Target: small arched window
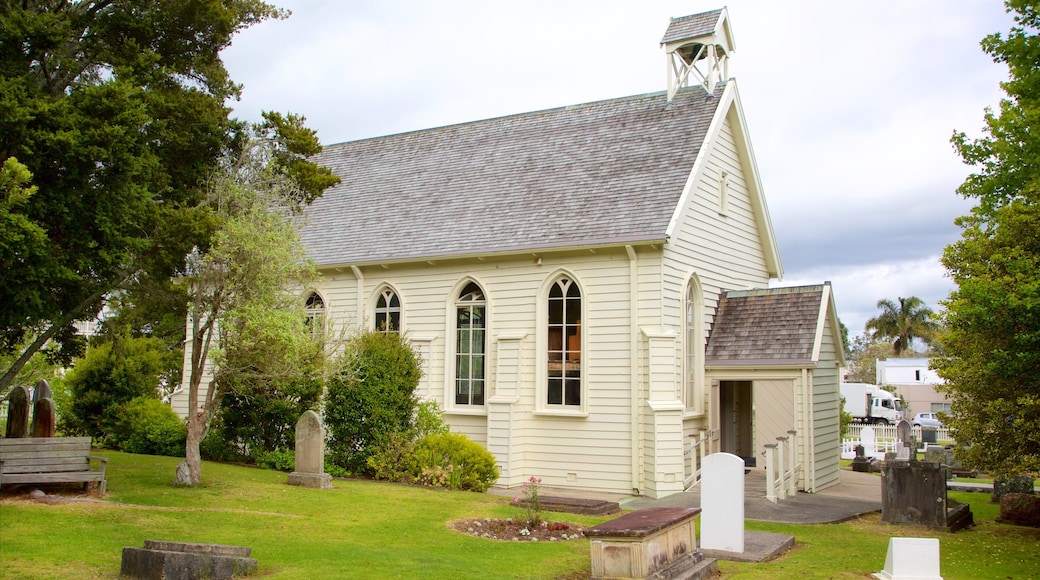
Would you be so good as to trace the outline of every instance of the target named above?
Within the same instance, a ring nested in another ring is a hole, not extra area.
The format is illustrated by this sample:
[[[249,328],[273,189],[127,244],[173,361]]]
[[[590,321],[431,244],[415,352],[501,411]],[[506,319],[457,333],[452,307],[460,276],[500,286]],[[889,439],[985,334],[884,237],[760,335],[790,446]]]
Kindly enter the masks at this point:
[[[311,292],[308,297],[305,304],[305,323],[311,330],[312,335],[318,336],[321,332],[325,321],[325,305],[323,300],[317,292]]]
[[[486,380],[485,376],[486,348],[486,302],[483,292],[476,283],[471,282],[464,287],[456,301],[455,308],[456,342],[455,347],[455,405],[484,405]]]
[[[581,292],[576,283],[568,278],[561,278],[554,283],[550,289],[548,299],[548,375],[546,404],[551,405],[581,406],[581,371],[582,351],[581,328]]]
[[[401,326],[401,306],[400,301],[396,293],[392,289],[386,288],[380,293],[377,299],[374,319],[376,331],[387,333],[395,333],[400,332]]]

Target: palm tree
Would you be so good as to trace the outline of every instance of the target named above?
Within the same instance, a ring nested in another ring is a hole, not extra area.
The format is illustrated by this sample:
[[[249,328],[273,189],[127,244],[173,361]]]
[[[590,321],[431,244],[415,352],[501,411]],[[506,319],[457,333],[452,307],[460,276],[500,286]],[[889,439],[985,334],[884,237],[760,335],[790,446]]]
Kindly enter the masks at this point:
[[[933,319],[935,313],[918,297],[913,296],[906,298],[900,297],[897,304],[887,299],[878,300],[877,307],[882,311],[879,315],[868,320],[865,327],[874,339],[888,339],[892,341],[894,355],[899,356],[910,347],[911,342],[915,339],[919,339],[927,343],[931,342],[938,328],[937,324]]]

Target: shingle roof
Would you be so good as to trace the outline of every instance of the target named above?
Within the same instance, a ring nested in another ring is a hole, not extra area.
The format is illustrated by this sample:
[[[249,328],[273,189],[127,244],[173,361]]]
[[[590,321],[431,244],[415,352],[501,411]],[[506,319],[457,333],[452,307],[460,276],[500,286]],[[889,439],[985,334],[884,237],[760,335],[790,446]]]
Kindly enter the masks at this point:
[[[713,32],[722,13],[722,9],[671,19],[660,44],[665,44],[673,41],[709,35]]]
[[[742,365],[750,363],[769,364],[810,364],[812,361],[825,285],[808,286],[726,292],[719,302],[706,349],[706,363],[710,365]]]
[[[320,265],[331,266],[594,245],[662,241],[721,96],[722,86],[712,99],[698,86],[680,91],[669,106],[664,92],[583,104],[328,146],[314,160],[332,169],[343,180],[310,205],[300,234],[309,256]]]

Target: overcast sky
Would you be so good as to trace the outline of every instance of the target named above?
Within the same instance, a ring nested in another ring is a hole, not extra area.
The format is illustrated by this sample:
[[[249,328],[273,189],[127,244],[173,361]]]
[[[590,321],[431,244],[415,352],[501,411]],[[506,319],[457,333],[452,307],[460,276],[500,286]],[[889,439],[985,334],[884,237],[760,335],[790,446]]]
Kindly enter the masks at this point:
[[[985,108],[998,106],[1006,70],[980,51],[979,42],[986,34],[1008,31],[1013,21],[996,0],[833,1],[707,0],[528,0],[520,3],[479,0],[271,0],[294,13],[288,20],[267,22],[242,32],[223,56],[234,81],[244,84],[243,99],[235,105],[237,117],[255,121],[262,109],[302,114],[327,144],[666,89],[666,61],[659,42],[671,18],[728,6],[736,44],[729,71],[737,80],[785,271],[781,286],[833,282],[839,315],[853,336],[861,334],[879,299],[918,296],[936,311],[953,286],[938,261],[944,246],[960,237],[953,220],[971,206],[954,191],[970,171],[955,154],[948,140],[955,129],[979,137]]]

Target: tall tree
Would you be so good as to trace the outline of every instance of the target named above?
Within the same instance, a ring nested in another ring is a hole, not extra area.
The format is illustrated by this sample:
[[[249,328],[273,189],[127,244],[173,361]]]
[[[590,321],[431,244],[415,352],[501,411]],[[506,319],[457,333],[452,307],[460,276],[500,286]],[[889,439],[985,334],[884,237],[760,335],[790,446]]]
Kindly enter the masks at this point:
[[[230,118],[226,102],[237,97],[241,88],[230,80],[219,55],[239,30],[267,19],[286,15],[260,0],[197,0],[178,2],[159,0],[55,0],[50,2],[2,0],[0,4],[0,159],[9,175],[7,161],[16,158],[27,172],[32,195],[0,209],[0,305],[0,356],[20,351],[8,369],[0,369],[0,394],[5,391],[31,356],[49,342],[60,346],[51,352],[66,362],[76,352],[72,321],[93,318],[101,308],[103,297],[146,272],[161,279],[170,276],[193,246],[205,246],[206,222],[194,215],[202,194],[200,184],[227,150],[235,148],[241,124]]]
[[[1010,0],[1005,3],[1016,24],[1005,37],[998,33],[988,36],[981,42],[983,50],[1009,69],[1009,79],[1000,84],[1005,94],[998,111],[986,110],[984,136],[970,140],[963,132],[955,132],[952,141],[963,160],[976,169],[957,190],[962,196],[978,201],[969,214],[956,220],[963,230],[961,239],[946,248],[942,261],[957,286],[945,303],[943,353],[933,363],[953,401],[948,423],[957,433],[958,440],[972,443],[959,451],[964,463],[1003,475],[1040,470],[1040,253],[1040,36],[1040,13],[1036,2]]]
[[[894,355],[899,356],[910,348],[914,340],[920,340],[929,344],[935,337],[937,329],[934,312],[918,297],[913,296],[908,298],[898,297],[898,304],[888,299],[879,300],[877,306],[882,312],[867,321],[865,327],[871,334],[871,338],[875,340],[885,339],[891,341]]]
[[[191,352],[185,461],[178,466],[175,483],[192,486],[201,483],[201,445],[226,394],[233,391],[241,395],[266,384],[291,379],[306,381],[321,371],[324,354],[323,341],[306,322],[302,292],[316,273],[304,258],[303,248],[294,229],[293,219],[313,197],[300,184],[308,180],[294,172],[292,160],[299,158],[285,153],[298,149],[294,141],[318,147],[313,131],[302,130],[302,119],[270,116],[258,135],[248,141],[240,154],[207,182],[208,210],[218,226],[207,249],[197,249],[190,257],[183,281],[188,291]],[[212,379],[203,386],[208,370],[207,360],[213,364]]]

